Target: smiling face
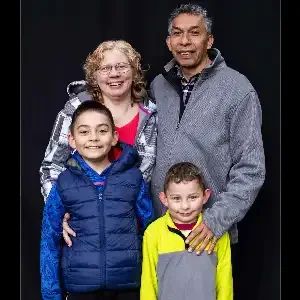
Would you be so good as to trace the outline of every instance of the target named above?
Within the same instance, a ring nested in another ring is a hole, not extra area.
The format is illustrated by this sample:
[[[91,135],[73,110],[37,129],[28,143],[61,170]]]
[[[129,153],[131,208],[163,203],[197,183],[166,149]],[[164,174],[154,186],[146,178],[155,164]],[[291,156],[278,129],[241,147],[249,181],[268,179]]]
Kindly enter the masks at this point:
[[[111,122],[107,116],[103,113],[96,111],[92,110],[88,110],[80,114],[77,118],[73,127],[72,132],[69,137],[69,143],[72,148],[76,148],[78,152],[87,163],[91,165],[108,160],[108,154],[111,149],[111,147],[116,145],[118,138],[117,133],[113,130]]]
[[[175,223],[184,224],[190,224],[197,221],[199,215],[202,209],[202,207],[207,201],[210,195],[210,190],[208,189],[203,190],[200,185],[197,179],[189,181],[182,181],[178,183],[172,182],[169,183],[166,192],[167,193],[161,192],[159,196],[162,202],[168,209],[172,219]]]
[[[128,58],[125,54],[120,51],[116,49],[106,50],[104,53],[104,57],[101,63],[100,69],[96,71],[94,75],[104,98],[113,99],[120,98],[124,98],[131,95],[131,91],[133,80],[134,73]]]
[[[174,18],[172,22],[171,34],[167,38],[167,44],[169,49],[178,63],[183,69],[185,68],[193,71],[194,75],[198,73],[203,69],[208,58],[207,53],[207,49],[211,48],[213,43],[213,39],[212,35],[208,34],[205,24],[201,16],[199,15],[194,15],[183,13]]]

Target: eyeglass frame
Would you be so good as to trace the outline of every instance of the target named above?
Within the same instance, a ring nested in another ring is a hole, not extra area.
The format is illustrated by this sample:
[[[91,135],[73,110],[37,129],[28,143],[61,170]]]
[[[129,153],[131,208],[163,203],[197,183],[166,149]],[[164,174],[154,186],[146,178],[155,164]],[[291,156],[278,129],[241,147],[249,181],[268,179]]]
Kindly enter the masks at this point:
[[[99,67],[98,72],[103,75],[107,75],[110,74],[114,66],[115,71],[119,73],[123,74],[129,71],[130,68],[132,67],[130,63],[122,62],[121,62],[114,65],[106,65]],[[126,66],[126,68],[122,70],[118,70],[118,69],[120,65]],[[103,68],[107,68],[105,67],[109,67],[109,68],[107,72],[103,72]]]

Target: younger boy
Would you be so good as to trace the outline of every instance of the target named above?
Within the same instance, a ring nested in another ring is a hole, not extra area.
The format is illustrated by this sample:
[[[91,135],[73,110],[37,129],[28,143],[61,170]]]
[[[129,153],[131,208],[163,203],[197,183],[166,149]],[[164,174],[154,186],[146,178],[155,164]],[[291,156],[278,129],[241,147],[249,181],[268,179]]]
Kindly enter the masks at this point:
[[[210,195],[210,190],[206,188],[198,168],[191,163],[183,162],[171,167],[166,176],[164,184],[164,192],[160,192],[160,200],[168,209],[165,215],[150,224],[145,232],[143,240],[143,260],[141,290],[141,300],[189,300],[193,299],[202,300],[233,300],[233,289],[230,242],[228,233],[224,234],[218,241],[212,254],[208,255],[209,244],[203,253],[199,257],[194,252],[190,253],[186,250],[190,246],[184,243],[188,235],[202,220],[201,208],[207,201]]]
[[[147,187],[140,171],[136,166],[138,159],[137,151],[133,147],[120,142],[121,154],[114,162],[109,160],[110,149],[118,144],[118,138],[111,113],[105,106],[96,101],[86,101],[80,105],[74,113],[70,128],[69,142],[71,147],[76,149],[71,158],[67,161],[66,170],[61,173],[51,191],[45,204],[42,227],[40,265],[42,292],[42,298],[54,300],[62,299],[62,288],[68,293],[68,300],[125,299],[138,299],[141,273],[141,233],[152,219],[153,210]],[[71,216],[70,224],[77,234],[72,239],[72,247],[68,247],[64,242],[60,247],[62,235],[62,222],[65,212],[69,212]]]

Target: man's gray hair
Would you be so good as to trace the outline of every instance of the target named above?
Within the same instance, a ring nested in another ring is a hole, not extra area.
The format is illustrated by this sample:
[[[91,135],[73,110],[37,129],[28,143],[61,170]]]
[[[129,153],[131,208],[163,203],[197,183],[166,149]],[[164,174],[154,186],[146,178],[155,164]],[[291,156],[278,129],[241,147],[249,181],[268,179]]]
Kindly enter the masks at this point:
[[[170,15],[168,22],[168,33],[171,34],[172,26],[172,22],[178,15],[183,14],[198,15],[202,16],[203,21],[206,27],[207,33],[211,35],[212,29],[212,20],[208,15],[207,10],[199,5],[190,3],[188,4],[184,4],[180,5],[180,7],[175,9]]]

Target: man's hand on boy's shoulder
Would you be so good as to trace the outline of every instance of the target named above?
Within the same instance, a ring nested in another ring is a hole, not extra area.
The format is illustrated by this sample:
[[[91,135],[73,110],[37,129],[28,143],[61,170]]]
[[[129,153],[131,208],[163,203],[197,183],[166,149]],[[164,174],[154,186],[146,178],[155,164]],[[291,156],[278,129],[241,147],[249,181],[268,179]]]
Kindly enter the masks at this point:
[[[196,254],[199,255],[201,254],[210,242],[211,240],[211,244],[208,251],[208,254],[211,254],[216,244],[218,239],[214,235],[213,233],[207,226],[204,222],[201,222],[197,227],[193,229],[186,240],[187,245],[188,244],[192,241],[193,241],[189,246],[188,252],[193,252],[198,245],[202,242],[202,243],[199,249],[197,249]]]

